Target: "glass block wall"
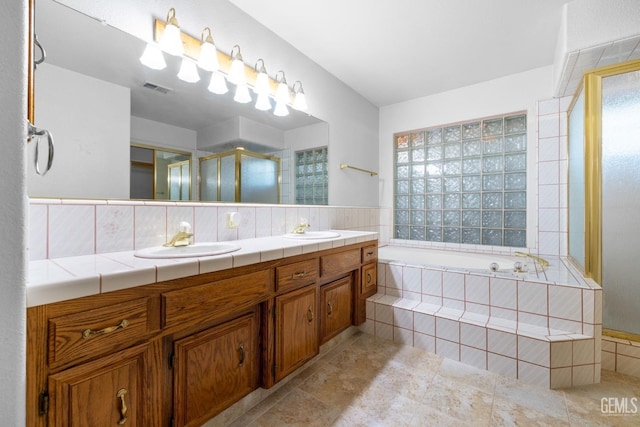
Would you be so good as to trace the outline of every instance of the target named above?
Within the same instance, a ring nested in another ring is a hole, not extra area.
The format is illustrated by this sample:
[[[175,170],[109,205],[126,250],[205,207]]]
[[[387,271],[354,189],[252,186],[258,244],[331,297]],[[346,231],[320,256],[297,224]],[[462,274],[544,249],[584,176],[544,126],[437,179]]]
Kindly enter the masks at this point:
[[[328,205],[328,151],[327,146],[308,150],[295,152],[295,172],[296,204],[319,205]]]
[[[526,247],[526,114],[519,113],[496,118],[480,119],[474,121],[394,135],[394,190],[394,237],[398,239],[518,247]]]

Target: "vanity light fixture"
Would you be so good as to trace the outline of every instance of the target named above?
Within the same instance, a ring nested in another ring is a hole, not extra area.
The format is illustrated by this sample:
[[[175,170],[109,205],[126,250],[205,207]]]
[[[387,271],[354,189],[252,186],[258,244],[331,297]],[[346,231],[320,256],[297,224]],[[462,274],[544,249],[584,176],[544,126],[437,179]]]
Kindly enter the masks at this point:
[[[210,28],[206,27],[203,31],[201,36],[202,42],[198,59],[197,65],[204,70],[213,72],[218,70],[219,66],[217,51],[212,37]]]
[[[289,89],[286,80],[284,71],[280,70],[276,75],[275,79],[278,85],[275,97],[276,101],[286,104],[290,102]]]
[[[186,82],[193,83],[198,82],[200,79],[196,65],[193,61],[185,57],[182,59],[182,63],[177,77]]]
[[[267,111],[271,109],[272,107],[271,103],[269,99],[269,96],[265,94],[258,94],[255,106],[256,109],[263,111]]]
[[[284,71],[280,70],[276,75],[275,79],[278,83],[275,99],[276,99],[276,105],[274,111],[274,115],[281,117],[289,115],[287,104],[290,100],[289,91],[286,80]]]
[[[167,65],[164,59],[162,52],[158,46],[154,42],[149,42],[146,47],[142,55],[139,60],[144,65],[152,69],[156,70],[160,70],[165,69]]]
[[[247,85],[246,83],[242,84],[238,84],[236,88],[235,96],[234,97],[234,101],[241,103],[246,103],[251,102],[252,99]]]
[[[296,81],[293,86],[293,91],[295,95],[293,104],[293,108],[302,111],[306,111],[308,108],[302,84],[300,81]]]
[[[259,95],[262,94],[268,96],[270,91],[269,82],[269,78],[266,71],[264,60],[261,58],[257,60],[254,68],[257,74],[254,88],[254,92]]]
[[[167,15],[166,24],[163,34],[159,41],[160,46],[163,50],[172,55],[179,56],[184,54],[184,48],[181,37],[181,34],[178,22],[175,16],[175,8],[170,8]]]
[[[231,65],[228,76],[228,80],[232,83],[238,85],[246,85],[246,79],[244,67],[245,67],[240,50],[239,45],[234,45],[231,51]]]
[[[220,73],[218,71],[214,71],[211,76],[210,82],[208,86],[208,90],[213,93],[222,95],[228,93],[228,87],[226,83],[225,77]]]

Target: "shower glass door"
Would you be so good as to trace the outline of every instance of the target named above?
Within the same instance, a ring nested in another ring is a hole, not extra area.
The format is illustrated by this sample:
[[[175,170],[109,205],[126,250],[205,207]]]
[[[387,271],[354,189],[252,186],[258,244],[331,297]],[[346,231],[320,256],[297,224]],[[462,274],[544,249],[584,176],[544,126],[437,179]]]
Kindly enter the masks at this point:
[[[640,254],[640,75],[640,71],[633,71],[602,78],[602,282],[604,306],[603,311],[603,328],[637,334],[640,334],[640,323],[638,313],[640,306],[640,281],[636,267]]]

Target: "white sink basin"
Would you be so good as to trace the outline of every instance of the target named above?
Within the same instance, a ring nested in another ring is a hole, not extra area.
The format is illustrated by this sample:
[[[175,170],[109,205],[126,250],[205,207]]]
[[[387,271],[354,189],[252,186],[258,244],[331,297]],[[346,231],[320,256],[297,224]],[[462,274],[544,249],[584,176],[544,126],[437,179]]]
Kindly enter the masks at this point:
[[[219,255],[239,250],[241,248],[235,244],[212,242],[206,243],[197,243],[189,246],[173,247],[167,247],[161,246],[142,249],[134,252],[134,256],[144,258],[162,259],[169,258],[199,257],[206,256],[212,256]]]
[[[339,233],[331,231],[307,231],[301,234],[289,233],[283,235],[283,237],[293,239],[330,239],[339,237],[340,235]]]

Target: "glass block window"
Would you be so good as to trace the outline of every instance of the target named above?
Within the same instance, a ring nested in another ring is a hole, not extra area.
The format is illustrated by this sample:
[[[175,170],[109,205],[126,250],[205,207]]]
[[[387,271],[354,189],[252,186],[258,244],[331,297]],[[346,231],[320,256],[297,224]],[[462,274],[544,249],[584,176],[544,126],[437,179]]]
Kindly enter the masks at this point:
[[[500,117],[495,117],[394,135],[394,237],[400,239],[516,247],[526,247],[526,114],[519,113]]]
[[[323,147],[301,151],[296,151],[294,155],[295,161],[295,178],[296,204],[319,205],[328,205],[328,147]]]

